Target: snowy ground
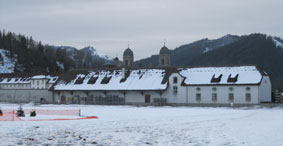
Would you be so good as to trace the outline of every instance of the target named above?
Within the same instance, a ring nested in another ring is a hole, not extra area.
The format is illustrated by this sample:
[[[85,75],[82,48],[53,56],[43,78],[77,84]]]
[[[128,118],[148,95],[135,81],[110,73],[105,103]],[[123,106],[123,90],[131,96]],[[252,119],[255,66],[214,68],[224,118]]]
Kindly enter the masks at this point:
[[[203,146],[201,145],[218,146],[232,146],[236,145],[245,146],[283,146],[283,108],[265,108],[259,107],[230,109],[232,108],[211,108],[189,107],[142,107],[120,106],[68,105],[43,105],[39,106],[25,105],[22,108],[29,109],[81,109],[83,115],[94,116],[98,116],[100,119],[64,121],[26,121],[0,122],[0,145],[95,145],[115,145],[119,146],[130,145],[158,145],[162,146],[166,145]],[[18,105],[8,104],[0,104],[1,109],[17,109]]]

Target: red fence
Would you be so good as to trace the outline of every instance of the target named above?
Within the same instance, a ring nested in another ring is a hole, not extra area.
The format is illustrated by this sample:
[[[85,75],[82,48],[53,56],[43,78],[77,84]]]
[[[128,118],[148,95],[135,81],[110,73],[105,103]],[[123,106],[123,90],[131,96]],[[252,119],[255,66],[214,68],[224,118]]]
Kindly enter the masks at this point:
[[[20,118],[16,116],[15,111],[11,110],[2,110],[3,113],[0,117],[0,121],[20,121],[21,119]]]
[[[35,109],[37,115],[57,115],[74,116],[80,116],[80,111],[79,109],[73,110],[49,110]],[[23,120],[17,116],[16,115],[16,110],[6,109],[4,109],[3,111],[2,109],[3,115],[0,115],[0,121],[18,121]],[[25,109],[24,112],[26,116],[29,116],[30,112],[34,109]]]

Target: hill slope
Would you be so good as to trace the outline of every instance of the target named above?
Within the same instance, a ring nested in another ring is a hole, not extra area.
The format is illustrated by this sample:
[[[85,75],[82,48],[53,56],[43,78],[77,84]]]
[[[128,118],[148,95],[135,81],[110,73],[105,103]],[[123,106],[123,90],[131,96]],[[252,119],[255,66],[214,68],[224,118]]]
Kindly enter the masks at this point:
[[[174,66],[182,66],[188,64],[191,60],[200,55],[208,52],[214,50],[214,49],[219,47],[224,46],[231,43],[237,41],[241,37],[232,35],[227,35],[217,39],[213,40],[205,39],[200,40],[192,43],[191,44],[183,45],[171,51],[171,64]],[[149,66],[149,64],[152,64],[152,66],[158,66],[158,55],[154,55],[152,56],[135,62],[136,67],[137,66],[140,64],[142,64],[142,66]]]
[[[283,40],[279,38],[275,37],[268,36],[263,34],[250,34],[252,35],[240,36],[227,35],[218,39],[212,40],[205,39],[197,41],[193,43],[181,46],[171,51],[171,62],[172,66],[197,66],[220,65],[232,65],[253,64],[258,66],[269,74],[272,82],[273,88],[279,88],[283,89]],[[151,63],[154,67],[158,65],[158,55],[153,55],[152,57],[143,59],[135,62],[136,65],[143,64],[143,66],[147,66]]]
[[[107,63],[111,63],[112,59],[104,55],[99,54],[93,47],[86,47],[82,49],[78,49],[73,47],[63,46],[56,46],[44,45],[40,42],[34,41],[32,37],[27,37],[23,35],[10,32],[0,31],[0,48],[10,53],[1,53],[2,60],[4,58],[5,65],[0,66],[0,73],[3,72],[43,72],[48,70],[52,72],[65,71],[72,69],[89,68],[100,67]],[[13,59],[12,63],[7,62],[7,58]],[[7,69],[8,64],[9,64],[9,69]]]
[[[272,83],[274,88],[283,88],[283,49],[279,42],[283,42],[283,41],[278,38],[268,36],[261,34],[253,34],[246,36],[244,36],[239,40],[226,46],[220,47],[212,51],[201,55],[195,58],[185,65],[228,65],[249,64],[256,64],[262,69],[270,75]]]

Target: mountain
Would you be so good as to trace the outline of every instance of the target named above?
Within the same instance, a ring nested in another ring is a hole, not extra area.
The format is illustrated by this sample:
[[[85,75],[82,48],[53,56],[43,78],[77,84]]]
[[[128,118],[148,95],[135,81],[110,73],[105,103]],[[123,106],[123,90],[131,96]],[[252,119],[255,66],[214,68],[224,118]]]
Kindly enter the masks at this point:
[[[231,35],[227,35],[218,39],[213,40],[205,39],[200,40],[187,45],[183,45],[171,51],[171,62],[172,66],[198,66],[221,65],[234,65],[253,64],[258,66],[270,75],[272,83],[274,89],[279,88],[283,89],[283,41],[281,38],[269,36],[264,34],[251,34],[249,35],[239,36]],[[135,65],[142,64],[143,66],[147,66],[151,63],[153,67],[158,65],[158,55],[154,55],[152,56],[135,62]]]
[[[200,55],[208,52],[214,50],[214,49],[234,42],[238,40],[239,40],[240,37],[238,36],[228,34],[228,35],[222,37],[214,40],[204,39],[194,42],[190,44],[183,45],[173,50],[171,50],[171,64],[174,66],[182,66],[186,65],[192,60],[196,57]],[[141,64],[143,65],[141,66],[149,66],[150,64],[153,66],[158,66],[158,55],[152,55],[151,57],[140,60],[135,62],[134,64],[137,66]]]
[[[95,48],[89,46],[81,49],[76,48],[67,46],[60,46],[44,45],[40,42],[34,41],[32,37],[27,37],[23,35],[10,32],[5,33],[5,30],[1,31],[0,29],[0,47],[1,51],[0,64],[0,73],[13,72],[44,72],[49,70],[50,72],[67,71],[71,69],[92,68],[105,66],[103,65],[112,63],[112,58],[102,54],[98,53]]]
[[[100,67],[104,65],[105,64],[113,64],[112,58],[106,55],[98,53],[96,49],[94,47],[90,46],[89,46],[79,49],[73,47],[67,46],[62,46],[58,47],[55,47],[58,49],[65,50],[66,53],[69,58],[74,62],[73,64],[73,68],[77,69],[84,68],[91,68]]]
[[[247,36],[243,36],[237,41],[224,46],[220,47],[209,52],[203,54],[193,59],[185,65],[199,66],[200,65],[229,65],[250,64],[254,64],[259,66],[259,67],[270,75],[273,87],[274,88],[283,88],[283,41],[279,38],[269,36],[262,34],[252,34]]]

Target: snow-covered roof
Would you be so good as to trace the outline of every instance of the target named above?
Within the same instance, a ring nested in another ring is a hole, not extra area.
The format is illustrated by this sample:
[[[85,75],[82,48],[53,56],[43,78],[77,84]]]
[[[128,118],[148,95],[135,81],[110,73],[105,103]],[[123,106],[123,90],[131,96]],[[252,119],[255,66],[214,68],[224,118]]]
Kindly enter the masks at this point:
[[[13,74],[10,74],[8,78],[8,76],[0,77],[0,83],[5,84],[27,84],[31,83],[31,79],[48,79],[48,82],[46,82],[52,84],[55,83],[58,79],[59,77],[58,76],[54,76],[48,75],[47,76],[43,75],[25,76],[13,76]]]
[[[1,78],[0,83],[5,84],[11,83],[12,84],[23,83],[21,84],[30,83],[30,78]]]
[[[205,67],[187,68],[179,69],[180,71],[179,72],[181,76],[185,77],[184,81],[184,85],[199,85],[230,84],[257,84],[261,82],[262,76],[261,72],[258,70],[256,66],[236,66],[232,67]]]
[[[167,84],[163,82],[165,75],[165,69],[137,69],[133,70],[125,70],[125,78],[123,78],[122,70],[115,70],[109,71],[105,70],[89,72],[86,74],[78,74],[73,77],[69,82],[65,80],[58,81],[56,85],[54,85],[54,90],[164,90],[167,88]]]
[[[33,76],[32,79],[46,79],[46,76],[44,75],[35,75],[37,76]]]

